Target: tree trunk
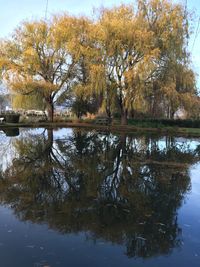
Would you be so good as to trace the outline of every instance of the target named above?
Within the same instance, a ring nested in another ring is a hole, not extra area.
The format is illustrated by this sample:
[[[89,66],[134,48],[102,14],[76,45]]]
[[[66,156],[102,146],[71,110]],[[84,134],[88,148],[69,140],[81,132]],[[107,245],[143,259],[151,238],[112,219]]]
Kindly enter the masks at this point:
[[[175,112],[171,107],[170,118],[170,119],[174,119]]]
[[[128,123],[127,117],[128,115],[128,111],[126,107],[125,106],[124,100],[123,99],[123,95],[122,88],[120,88],[120,92],[118,97],[118,101],[121,113],[121,125],[127,125]]]
[[[48,121],[49,121],[53,122],[54,112],[54,107],[52,99],[50,99],[52,98],[48,99],[47,111],[47,115]]]
[[[128,124],[128,120],[127,117],[128,113],[127,109],[122,109],[121,112],[121,125],[127,125]]]
[[[47,133],[48,139],[47,138],[48,142],[47,140],[48,146],[51,150],[52,149],[53,143],[53,129],[47,129]]]
[[[112,116],[111,111],[111,100],[112,102],[110,91],[109,93],[109,88],[106,88],[106,95],[105,93],[106,99],[106,108],[105,108],[107,116],[111,119],[111,114]]]
[[[111,120],[111,112],[110,105],[108,104],[106,104],[106,113],[109,119],[110,118]]]

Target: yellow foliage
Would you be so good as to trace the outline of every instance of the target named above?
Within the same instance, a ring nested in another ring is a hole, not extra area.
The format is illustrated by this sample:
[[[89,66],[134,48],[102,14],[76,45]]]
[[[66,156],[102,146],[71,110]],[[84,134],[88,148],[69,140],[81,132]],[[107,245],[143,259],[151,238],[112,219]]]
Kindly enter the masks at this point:
[[[195,94],[195,76],[188,66],[188,56],[186,50],[188,30],[187,15],[182,5],[173,3],[168,0],[137,0],[137,9],[132,5],[122,5],[108,9],[103,8],[99,11],[97,20],[93,21],[86,17],[77,17],[66,14],[55,16],[48,22],[42,20],[22,23],[15,31],[11,40],[6,40],[0,43],[0,67],[4,79],[12,90],[25,94],[35,91],[40,91],[44,98],[54,98],[57,92],[66,88],[70,85],[74,89],[74,93],[87,96],[94,93],[98,94],[104,92],[104,96],[118,102],[121,109],[146,109],[148,96],[153,94],[153,86],[155,82],[159,88],[156,93],[163,94],[164,101],[171,103],[176,107],[181,103],[189,101],[188,95]]]

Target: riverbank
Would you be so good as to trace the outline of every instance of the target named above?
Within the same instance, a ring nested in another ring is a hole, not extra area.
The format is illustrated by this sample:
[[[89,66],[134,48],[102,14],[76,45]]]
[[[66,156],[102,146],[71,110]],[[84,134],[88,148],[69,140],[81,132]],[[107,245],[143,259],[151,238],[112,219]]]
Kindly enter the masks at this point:
[[[4,123],[0,124],[0,129],[13,128],[22,128],[20,127],[27,128],[53,128],[70,127],[93,129],[103,131],[109,131],[117,133],[124,132],[132,133],[141,132],[146,132],[164,134],[170,135],[189,136],[200,137],[200,128],[194,128],[172,127],[140,127],[132,125],[128,125],[124,126],[118,124],[108,125],[103,125],[91,123],[81,122],[77,122],[73,121],[75,122],[46,122],[24,123]]]

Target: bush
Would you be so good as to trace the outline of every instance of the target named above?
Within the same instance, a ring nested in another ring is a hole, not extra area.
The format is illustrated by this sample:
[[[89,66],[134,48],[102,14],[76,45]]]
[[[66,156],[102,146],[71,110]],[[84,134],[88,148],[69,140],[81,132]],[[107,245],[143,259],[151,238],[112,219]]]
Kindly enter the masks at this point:
[[[6,114],[5,117],[5,121],[9,123],[19,123],[20,114]]]
[[[157,128],[168,127],[177,127],[194,128],[200,128],[200,120],[193,120],[189,119],[185,120],[176,119],[178,120],[166,119],[129,119],[128,122],[128,124],[132,125],[136,125],[142,127],[153,127]]]

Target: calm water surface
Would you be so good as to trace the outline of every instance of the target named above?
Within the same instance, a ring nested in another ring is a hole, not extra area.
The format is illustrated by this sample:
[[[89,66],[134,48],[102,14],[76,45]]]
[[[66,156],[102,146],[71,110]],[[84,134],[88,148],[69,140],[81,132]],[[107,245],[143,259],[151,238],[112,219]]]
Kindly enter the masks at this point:
[[[147,267],[178,267],[200,267],[200,139],[145,135],[134,135],[102,133],[72,129],[49,130],[45,129],[16,129],[0,132],[0,258],[2,267],[68,267],[90,266],[109,267],[127,266]]]

